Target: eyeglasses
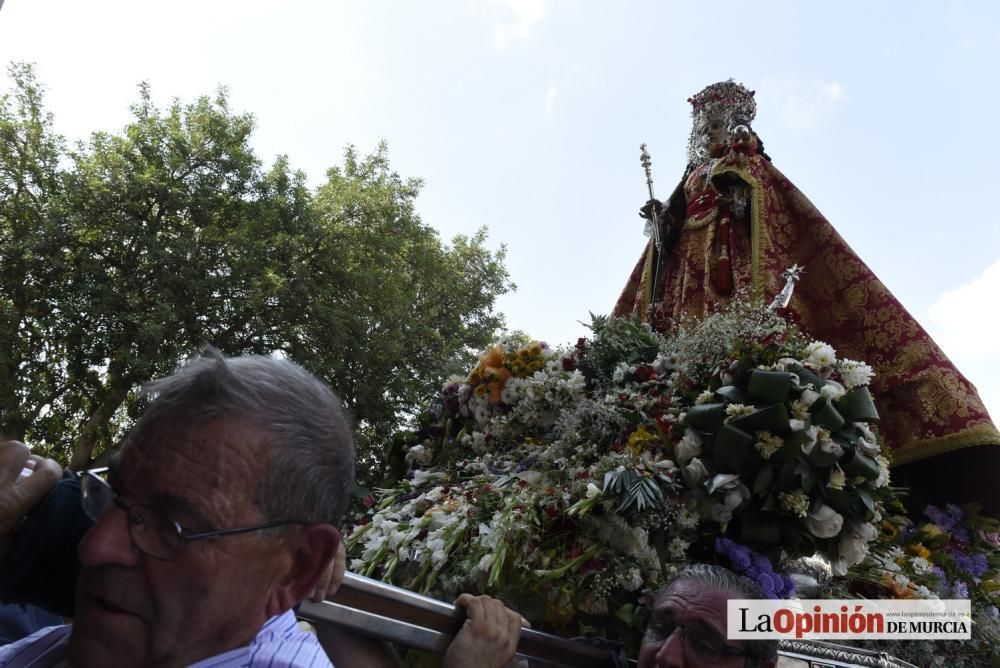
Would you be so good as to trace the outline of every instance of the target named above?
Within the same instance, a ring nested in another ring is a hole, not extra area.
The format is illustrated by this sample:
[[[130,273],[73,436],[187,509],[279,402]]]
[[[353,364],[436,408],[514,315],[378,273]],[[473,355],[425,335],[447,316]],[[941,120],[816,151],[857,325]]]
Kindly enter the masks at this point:
[[[77,473],[80,478],[83,509],[94,522],[113,504],[125,511],[129,535],[134,546],[145,555],[161,560],[169,560],[175,558],[184,544],[198,540],[242,534],[291,525],[303,525],[311,523],[303,520],[289,520],[272,522],[259,525],[200,532],[190,532],[171,519],[162,511],[143,504],[127,505],[120,500],[114,490],[101,476],[107,472],[107,467]]]
[[[726,644],[718,635],[698,626],[680,625],[670,619],[656,619],[650,623],[642,642],[646,644],[654,644],[661,647],[676,631],[680,630],[685,654],[689,661],[698,665],[717,663],[729,658],[750,656],[745,650]]]

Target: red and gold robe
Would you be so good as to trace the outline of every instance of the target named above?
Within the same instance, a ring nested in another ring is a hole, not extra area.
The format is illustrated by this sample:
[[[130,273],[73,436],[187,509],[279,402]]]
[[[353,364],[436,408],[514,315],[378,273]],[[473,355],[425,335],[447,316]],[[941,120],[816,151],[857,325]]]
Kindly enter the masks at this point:
[[[728,238],[732,287],[750,289],[754,296],[769,300],[783,287],[782,272],[794,263],[806,268],[790,306],[800,316],[802,329],[811,337],[830,343],[841,356],[870,363],[876,374],[870,387],[881,417],[880,430],[896,464],[904,464],[972,445],[1000,445],[1000,437],[973,385],[953,365],[938,346],[812,204],[767,158],[752,151],[731,152],[694,170],[669,199],[664,210],[673,233],[667,232],[668,255],[661,265],[660,300],[649,308],[657,252],[650,241],[615,307],[614,315],[636,313],[664,332],[682,315],[703,316],[731,293],[718,290],[721,210],[719,205],[719,183],[739,183],[748,200],[745,216],[733,220]]]

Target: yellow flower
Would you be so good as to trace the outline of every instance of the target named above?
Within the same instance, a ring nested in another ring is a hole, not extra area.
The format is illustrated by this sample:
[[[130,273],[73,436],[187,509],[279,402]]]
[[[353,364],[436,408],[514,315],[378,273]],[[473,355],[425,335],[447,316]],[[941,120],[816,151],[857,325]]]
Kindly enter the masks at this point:
[[[895,523],[888,520],[883,520],[882,525],[883,532],[889,542],[894,542],[899,534],[898,526]]]
[[[926,547],[923,544],[917,543],[909,545],[906,549],[909,553],[915,556],[921,557],[925,559],[929,559],[931,555],[931,551]]]
[[[932,538],[936,538],[944,535],[943,530],[935,524],[927,523],[920,526],[920,531],[926,534]]]
[[[629,437],[626,446],[629,452],[634,455],[638,455],[649,447],[648,446],[659,441],[657,432],[651,429],[646,425],[640,425]]]

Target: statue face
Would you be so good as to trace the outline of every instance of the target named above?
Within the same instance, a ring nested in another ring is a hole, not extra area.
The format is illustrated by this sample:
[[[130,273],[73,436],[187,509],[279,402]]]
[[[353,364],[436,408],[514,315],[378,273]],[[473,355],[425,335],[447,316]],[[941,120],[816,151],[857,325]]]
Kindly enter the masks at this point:
[[[728,133],[728,129],[724,120],[720,118],[709,118],[704,122],[699,130],[702,138],[702,145],[710,156],[716,157],[724,151]]]

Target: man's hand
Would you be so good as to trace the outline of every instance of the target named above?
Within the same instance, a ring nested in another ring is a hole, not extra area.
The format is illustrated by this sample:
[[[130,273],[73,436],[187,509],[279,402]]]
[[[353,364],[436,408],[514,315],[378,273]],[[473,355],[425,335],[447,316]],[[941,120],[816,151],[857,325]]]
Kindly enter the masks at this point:
[[[640,217],[651,221],[654,213],[658,221],[662,221],[663,204],[659,201],[655,199],[651,199],[645,203],[639,212]]]
[[[25,516],[29,514],[58,482],[62,474],[62,467],[52,460],[31,455],[27,447],[22,443],[15,441],[0,442],[0,561],[6,555],[13,533]],[[26,472],[31,471],[30,475],[22,476],[22,471]]]
[[[522,625],[526,623],[519,614],[506,608],[502,602],[488,596],[473,596],[469,594],[463,594],[456,600],[456,604],[466,609],[467,618],[462,628],[451,643],[444,658],[443,668],[502,668],[514,657],[519,639]]]
[[[312,602],[320,602],[326,599],[332,599],[338,590],[343,581],[346,568],[346,553],[345,542],[342,537],[338,544],[334,560],[328,566],[311,597]]]

